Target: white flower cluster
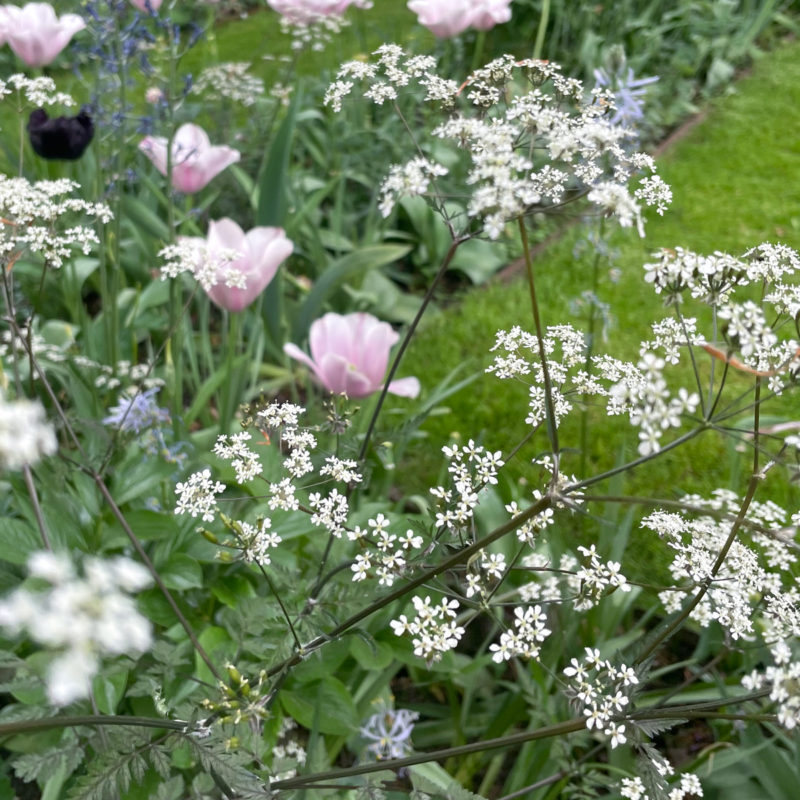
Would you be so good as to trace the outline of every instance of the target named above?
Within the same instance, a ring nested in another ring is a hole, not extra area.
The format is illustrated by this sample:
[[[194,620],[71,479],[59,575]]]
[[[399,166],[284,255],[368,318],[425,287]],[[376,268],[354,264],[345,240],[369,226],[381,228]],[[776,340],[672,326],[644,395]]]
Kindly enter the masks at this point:
[[[425,91],[424,100],[436,103],[450,118],[431,132],[433,136],[448,141],[468,154],[465,181],[470,193],[467,214],[489,238],[498,238],[508,222],[534,210],[541,210],[561,204],[568,193],[582,193],[604,213],[616,217],[623,226],[635,225],[643,236],[640,201],[662,213],[671,199],[671,189],[655,174],[644,178],[632,196],[625,185],[638,171],[656,172],[652,158],[640,153],[629,154],[623,144],[633,133],[604,119],[609,109],[609,97],[601,90],[592,94],[587,103],[582,82],[563,77],[555,64],[527,59],[519,62],[508,54],[475,71],[462,86],[436,75],[436,61],[428,57],[409,57],[398,45],[384,45],[376,51],[377,61],[344,63],[324,100],[337,111],[358,82],[367,84],[362,95],[377,104],[397,100],[400,91]],[[387,217],[399,198],[427,193],[431,177],[448,175],[448,168],[420,155],[404,165],[394,165],[381,188],[381,213]],[[528,81],[528,91],[518,93],[515,81],[517,76]],[[463,92],[465,111],[455,110]]]
[[[109,207],[99,203],[91,203],[69,196],[80,185],[67,179],[31,183],[25,179],[0,175],[0,217],[4,218],[0,231],[0,259],[8,265],[27,253],[39,255],[49,267],[60,268],[76,247],[87,255],[99,241],[93,229],[81,225],[68,225],[67,218],[77,214],[106,223],[112,219]]]
[[[455,648],[464,633],[464,628],[458,625],[455,614],[460,605],[457,600],[444,598],[435,606],[428,595],[423,599],[415,595],[412,602],[417,615],[411,621],[404,615],[390,622],[393,632],[398,636],[409,634],[412,638],[415,655],[425,659],[428,664],[439,662],[443,654]]]
[[[631,587],[626,578],[620,571],[621,563],[612,561],[601,561],[594,545],[589,547],[579,546],[578,550],[587,562],[577,572],[576,577],[579,582],[579,592],[572,605],[576,611],[583,611],[594,607],[608,592],[618,589],[623,592],[629,592]]]
[[[258,424],[266,430],[280,430],[280,443],[289,450],[289,455],[284,460],[284,466],[294,478],[300,478],[312,471],[311,451],[316,447],[317,441],[312,433],[299,427],[299,418],[306,410],[299,406],[288,403],[274,403],[258,412]],[[287,489],[282,481],[273,492],[271,488],[274,497],[285,496]],[[294,504],[289,500],[289,506]]]
[[[199,472],[193,473],[186,482],[177,483],[175,492],[179,497],[175,511],[176,515],[187,513],[194,517],[201,517],[202,521],[210,522],[215,519],[217,504],[216,496],[225,490],[225,486],[221,482],[211,480],[211,469],[206,469]]]
[[[448,170],[443,166],[423,157],[417,157],[402,165],[393,165],[387,177],[381,185],[381,198],[379,206],[382,216],[388,217],[399,197],[424,195],[428,190],[431,180],[447,174]]]
[[[612,749],[627,741],[625,725],[615,722],[614,718],[623,714],[630,701],[631,688],[640,682],[634,669],[624,664],[617,667],[609,661],[601,658],[599,650],[586,647],[583,660],[572,658],[569,666],[564,669],[563,674],[570,680],[566,690],[569,698],[579,703],[586,718],[586,727],[590,730],[602,731],[609,739]]]
[[[272,524],[270,518],[261,518],[258,525],[252,525],[246,522],[237,522],[236,525],[244,560],[248,562],[266,566],[272,562],[269,550],[277,546],[283,540],[278,534],[270,530]]]
[[[520,657],[528,659],[538,659],[540,652],[540,644],[550,635],[551,630],[546,627],[546,615],[539,605],[524,607],[514,607],[514,621],[515,629],[508,629],[501,634],[499,643],[492,643],[489,648],[492,653],[493,662],[500,663],[514,657]]]
[[[584,369],[572,370],[585,365],[585,340],[582,334],[567,324],[549,327],[543,340],[544,352],[551,357],[560,350],[561,359],[548,358],[547,362],[555,422],[559,424],[574,408],[569,396],[576,393],[606,397],[608,415],[628,414],[632,425],[640,428],[639,452],[644,455],[659,451],[664,431],[680,426],[682,415],[694,413],[700,401],[699,396],[682,388],[673,396],[663,376],[665,360],[645,351],[637,365],[607,356],[592,356],[591,363],[597,375],[589,374]],[[525,421],[532,426],[542,425],[547,416],[544,368],[539,357],[540,350],[537,338],[516,326],[509,331],[498,331],[492,352],[500,351],[486,371],[502,379],[532,377],[529,393],[529,413]],[[673,341],[669,351],[674,363],[677,357]],[[660,335],[664,344],[669,331],[662,327]]]
[[[676,552],[669,569],[680,590],[661,592],[660,597],[668,613],[680,609],[686,596],[694,594],[707,581],[711,581],[708,591],[691,613],[691,618],[704,627],[716,620],[733,639],[752,639],[759,627],[769,642],[800,635],[800,589],[789,571],[797,559],[793,545],[798,526],[785,526],[786,514],[773,503],[751,503],[744,521],[753,546],[747,545],[738,538],[733,542],[719,571],[714,576],[713,568],[722,547],[729,537],[732,523],[742,503],[734,493],[719,489],[711,502],[691,495],[683,499],[696,507],[726,512],[718,516],[702,515],[690,520],[681,514],[659,510],[647,516],[641,525],[655,532]]]
[[[639,435],[640,443],[638,448],[640,455],[647,455],[660,451],[664,430],[680,427],[682,416],[694,413],[700,401],[699,394],[680,388],[676,396],[672,396],[662,375],[666,361],[651,353],[645,353],[636,366],[636,372],[629,369],[630,365],[625,365],[620,375],[620,380],[612,386],[609,392],[609,414],[628,411],[631,424],[640,428]],[[603,362],[609,371],[616,371],[611,360]]]
[[[0,100],[5,95],[12,94],[13,90],[23,97],[27,104],[37,107],[41,107],[49,105],[56,105],[68,107],[75,105],[75,101],[69,94],[57,91],[55,82],[52,78],[45,76],[31,78],[21,73],[17,73],[4,80],[0,80]]]
[[[421,548],[424,538],[409,528],[404,535],[399,537],[388,530],[392,522],[384,514],[380,513],[368,520],[366,531],[357,525],[352,531],[348,531],[348,538],[354,541],[358,540],[364,545],[370,544],[374,549],[357,555],[351,567],[353,574],[353,581],[357,582],[366,579],[370,570],[374,568],[375,574],[379,579],[379,585],[392,586],[395,579],[401,575],[406,565],[406,557],[409,550]]]
[[[164,260],[160,270],[162,279],[175,278],[183,272],[191,273],[206,292],[219,284],[224,284],[227,288],[246,289],[247,275],[230,265],[243,255],[234,249],[212,249],[207,246],[205,240],[198,237],[181,237],[176,243],[164,247],[157,255]]]
[[[527,520],[516,530],[517,537],[520,541],[533,545],[538,533],[545,528],[553,524],[554,520],[554,512],[552,508],[546,508],[539,513]],[[517,516],[522,512],[516,500],[510,503],[505,505],[505,510],[513,517]],[[534,490],[533,495],[534,503],[542,498],[542,493],[538,490]]]
[[[735,288],[763,282],[766,287],[774,287],[778,290],[782,289],[786,279],[800,272],[800,255],[795,251],[783,245],[764,243],[748,250],[741,259],[716,250],[710,257],[683,248],[665,249],[653,255],[659,260],[644,265],[645,280],[653,284],[656,292],[665,294],[667,303],[681,302],[681,295],[688,290],[691,297],[711,306],[725,305]]]
[[[26,399],[7,401],[0,391],[0,470],[20,470],[24,467],[34,465],[42,458],[56,452],[57,442],[54,430],[51,424],[47,422],[44,409],[38,401],[31,401]]]
[[[645,265],[645,280],[653,284],[656,292],[665,294],[667,303],[677,305],[683,302],[685,294],[713,308],[718,318],[727,322],[722,328],[725,344],[724,348],[702,345],[715,357],[729,361],[735,368],[769,378],[769,389],[780,394],[786,379],[794,380],[800,372],[800,341],[794,337],[780,338],[777,331],[788,328],[794,332],[792,322],[800,311],[800,285],[796,282],[800,270],[800,255],[788,247],[766,243],[748,251],[740,258],[717,252],[710,256],[704,256],[679,248],[661,251],[657,256],[658,260]],[[740,301],[735,298],[736,291],[754,284],[760,285],[761,300],[758,304],[747,296]],[[742,362],[732,357],[734,352],[741,352]]]
[[[230,461],[236,473],[236,481],[240,484],[244,484],[256,478],[261,473],[261,463],[258,455],[247,446],[246,442],[252,439],[251,433],[244,431],[229,436],[220,434],[213,449],[214,454],[225,460]]]
[[[474,510],[478,503],[480,490],[486,486],[497,484],[497,472],[503,465],[500,451],[488,451],[470,439],[467,445],[461,447],[457,444],[442,447],[442,451],[449,462],[448,471],[451,477],[453,489],[448,489],[442,486],[433,487],[429,490],[437,502],[436,526],[455,533],[465,529],[472,519]]]
[[[261,79],[249,73],[250,66],[249,62],[227,62],[204,68],[192,88],[192,94],[204,94],[208,100],[228,99],[240,103],[246,107],[253,106],[265,91],[264,83]]]
[[[291,46],[292,50],[300,50],[308,47],[314,51],[320,51],[350,23],[340,13],[320,13],[314,10],[307,2],[288,0],[280,0],[281,10],[280,26],[282,32],[292,37]],[[351,4],[360,8],[368,8],[372,6],[370,0],[353,0]]]
[[[685,773],[681,775],[679,784],[670,788],[663,779],[674,772],[673,767],[664,759],[660,765],[654,765],[662,779],[659,783],[660,792],[656,797],[665,797],[669,800],[681,800],[688,796],[694,798],[703,797],[703,790],[699,779],[694,773]],[[628,800],[651,800],[651,796],[647,794],[646,788],[641,778],[637,776],[633,778],[623,778],[620,785],[620,795]]]
[[[580,563],[573,553],[562,553],[556,562],[547,554],[538,552],[524,557],[520,565],[530,570],[535,579],[523,584],[519,590],[521,599],[527,603],[546,602],[571,602],[573,598],[579,596],[581,589],[581,583],[577,575]]]
[[[426,90],[425,101],[434,101],[447,107],[452,105],[459,89],[455,81],[441,78],[433,73],[437,66],[435,58],[428,56],[408,56],[400,46],[393,44],[383,44],[374,52],[379,57],[375,62],[353,61],[344,63],[337,73],[336,80],[327,90],[324,101],[325,105],[330,105],[335,112],[341,111],[343,99],[351,93],[355,85],[354,81],[370,82],[363,95],[380,106],[387,99],[396,99],[397,90],[415,84]]]
[[[788,730],[792,730],[800,725],[800,662],[787,643],[782,641],[774,645],[771,649],[774,665],[768,666],[764,673],[754,671],[742,679],[743,686],[749,691],[755,691],[769,686],[769,699],[778,704],[778,722]]]
[[[28,566],[31,577],[47,582],[48,587],[39,591],[18,589],[0,602],[0,624],[12,634],[25,632],[37,643],[57,649],[59,653],[49,664],[46,680],[48,697],[53,704],[62,706],[89,695],[93,676],[98,672],[100,656],[128,654],[134,656],[145,652],[151,645],[151,625],[137,610],[130,594],[139,592],[150,584],[150,577],[144,567],[124,557],[105,560],[86,557],[83,566],[83,578],[77,575],[71,562],[64,556],[45,551],[31,555]]]

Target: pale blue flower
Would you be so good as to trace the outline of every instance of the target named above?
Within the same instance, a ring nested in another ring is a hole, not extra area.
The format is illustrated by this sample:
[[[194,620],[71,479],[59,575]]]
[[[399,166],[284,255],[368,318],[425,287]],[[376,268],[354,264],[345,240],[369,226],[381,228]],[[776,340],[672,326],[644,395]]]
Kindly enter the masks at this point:
[[[378,760],[390,758],[400,758],[408,754],[413,749],[410,739],[414,726],[414,722],[418,719],[419,714],[406,709],[395,710],[388,708],[371,716],[360,730],[361,735],[370,741],[367,750],[373,753]]]
[[[143,392],[138,392],[132,395],[122,395],[119,403],[110,409],[111,414],[102,420],[104,424],[114,426],[125,432],[133,432],[137,434],[150,428],[156,428],[170,419],[168,410],[157,406],[153,396],[159,391],[159,387],[155,387]]]
[[[610,73],[605,69],[600,68],[593,71],[597,86],[610,89],[614,94],[614,100],[617,107],[615,113],[608,120],[611,124],[620,125],[624,127],[634,127],[633,123],[643,118],[644,103],[643,98],[647,91],[645,87],[658,81],[658,77],[635,78],[633,69],[623,67],[615,73]]]

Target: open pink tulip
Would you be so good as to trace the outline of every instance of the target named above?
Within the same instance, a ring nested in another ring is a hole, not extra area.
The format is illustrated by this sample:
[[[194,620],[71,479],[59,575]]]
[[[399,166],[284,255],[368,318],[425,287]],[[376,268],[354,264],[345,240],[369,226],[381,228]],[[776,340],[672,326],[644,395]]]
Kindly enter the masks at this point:
[[[177,130],[172,143],[172,185],[177,190],[188,194],[200,191],[220,172],[231,164],[238,162],[241,156],[240,152],[228,146],[211,145],[208,137],[204,130],[196,125],[188,123],[183,125]],[[163,137],[147,136],[140,142],[139,149],[147,155],[156,167],[165,176],[167,172],[167,139]]]
[[[511,12],[509,6],[512,0],[410,0],[407,7],[418,15],[418,22],[433,32],[438,38],[448,38],[458,35],[470,27],[486,30],[501,22],[510,20]]]
[[[479,30],[489,30],[497,24],[508,22],[511,18],[511,10],[510,5],[513,0],[481,0],[476,5],[471,23],[472,27]]]
[[[162,4],[163,0],[149,0],[150,8],[147,7],[147,0],[130,0],[133,5],[139,10],[144,13],[149,14],[151,10],[156,13]]]
[[[245,234],[238,224],[227,218],[210,222],[206,244],[207,248],[212,254],[216,252],[235,251],[242,255],[226,265],[226,270],[234,270],[245,276],[246,282],[244,289],[226,286],[223,276],[218,276],[218,281],[208,292],[211,299],[219,306],[233,312],[241,311],[253,302],[267,286],[275,275],[280,265],[292,253],[293,245],[281,228],[269,227],[255,227]]]
[[[86,27],[84,20],[76,14],[66,14],[59,18],[50,4],[41,2],[27,3],[24,7],[8,6],[0,7],[0,41],[6,41],[19,58],[29,67],[40,67],[50,64],[68,44],[74,34]]]
[[[309,339],[311,358],[291,342],[284,345],[284,352],[291,357],[307,365],[325,387],[334,394],[344,394],[352,398],[363,398],[383,388],[391,348],[398,340],[398,335],[388,323],[382,322],[370,314],[359,312],[346,315],[328,313],[311,325]],[[419,379],[412,377],[393,381],[389,384],[388,391],[400,396],[413,398],[418,395],[420,388]]]

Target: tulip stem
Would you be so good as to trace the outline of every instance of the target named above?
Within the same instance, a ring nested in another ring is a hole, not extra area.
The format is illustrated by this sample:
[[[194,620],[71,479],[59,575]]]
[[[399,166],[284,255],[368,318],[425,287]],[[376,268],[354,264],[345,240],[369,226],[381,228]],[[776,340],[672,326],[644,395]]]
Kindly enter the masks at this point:
[[[391,365],[384,384],[374,409],[357,460],[364,461],[377,420],[388,392],[388,388],[396,373],[402,358],[421,319],[433,297],[434,292],[450,265],[460,245],[471,238],[468,234],[454,238],[437,272],[426,293],[414,318],[409,326]]]
[[[228,432],[233,414],[233,409],[238,390],[238,373],[234,381],[234,365],[236,358],[240,335],[240,313],[224,311],[223,318],[223,323],[225,327],[226,341],[226,362],[224,367],[226,378],[219,395],[219,433],[224,434]]]

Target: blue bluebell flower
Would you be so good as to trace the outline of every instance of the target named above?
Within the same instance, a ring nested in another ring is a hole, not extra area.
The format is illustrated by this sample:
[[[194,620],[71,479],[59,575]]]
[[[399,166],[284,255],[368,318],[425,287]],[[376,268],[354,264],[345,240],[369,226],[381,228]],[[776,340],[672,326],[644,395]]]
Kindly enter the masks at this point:
[[[146,391],[130,395],[123,395],[119,403],[110,409],[110,414],[102,420],[105,425],[114,426],[125,432],[132,432],[139,434],[150,428],[158,428],[164,423],[168,423],[170,419],[168,410],[158,407],[154,398],[159,389],[157,386]]]

